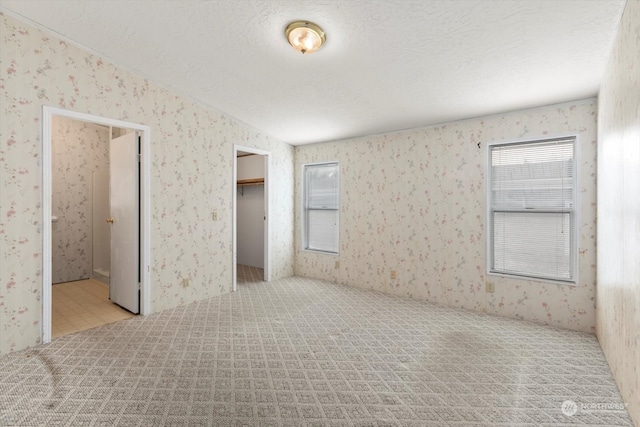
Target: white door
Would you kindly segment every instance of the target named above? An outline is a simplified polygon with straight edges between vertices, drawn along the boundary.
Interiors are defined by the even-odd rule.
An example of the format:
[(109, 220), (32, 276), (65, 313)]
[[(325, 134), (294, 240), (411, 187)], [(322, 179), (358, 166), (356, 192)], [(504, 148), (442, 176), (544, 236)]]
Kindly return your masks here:
[(134, 313), (139, 313), (139, 249), (140, 245), (139, 232), (140, 217), (139, 212), (139, 189), (138, 132), (133, 132), (111, 140), (110, 145), (110, 215), (107, 221), (111, 223), (110, 276), (110, 300)]

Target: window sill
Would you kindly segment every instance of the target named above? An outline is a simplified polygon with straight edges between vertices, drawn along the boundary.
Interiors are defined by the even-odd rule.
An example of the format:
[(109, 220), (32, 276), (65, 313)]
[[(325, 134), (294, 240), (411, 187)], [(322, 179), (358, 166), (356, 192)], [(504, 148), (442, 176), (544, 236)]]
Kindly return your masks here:
[(339, 253), (337, 252), (331, 252), (318, 250), (312, 249), (302, 249), (302, 252), (307, 252), (311, 253), (327, 255), (334, 256), (339, 256)]
[(579, 286), (577, 280), (573, 281), (567, 281), (548, 279), (526, 276), (495, 272), (488, 272), (486, 276), (500, 277), (512, 279), (517, 279), (525, 281), (546, 283), (560, 285), (564, 285), (574, 287)]

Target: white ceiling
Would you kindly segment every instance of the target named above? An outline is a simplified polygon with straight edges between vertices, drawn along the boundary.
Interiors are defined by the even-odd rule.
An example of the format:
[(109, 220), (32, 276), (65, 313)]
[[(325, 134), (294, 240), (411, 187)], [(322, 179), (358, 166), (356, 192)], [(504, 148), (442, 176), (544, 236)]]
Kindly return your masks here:
[[(134, 1), (0, 0), (5, 12), (32, 21), (116, 63), (219, 110), (281, 140), (296, 145), (385, 132), (596, 96), (626, 0), (460, 0), (456, 1), (398, 0), (302, 0)], [(283, 32), (289, 21), (310, 20), (325, 28), (328, 43), (315, 54), (302, 55), (289, 46)]]

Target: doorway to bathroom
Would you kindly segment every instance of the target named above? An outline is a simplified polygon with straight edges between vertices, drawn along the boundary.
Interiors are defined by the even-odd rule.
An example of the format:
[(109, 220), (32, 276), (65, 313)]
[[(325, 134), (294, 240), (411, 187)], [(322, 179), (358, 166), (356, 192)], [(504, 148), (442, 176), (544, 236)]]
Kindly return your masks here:
[(49, 342), (53, 338), (149, 312), (149, 127), (50, 107), (43, 107), (43, 221), (51, 227), (43, 227), (44, 252), (43, 273), (43, 343)]
[(58, 337), (131, 317), (133, 313), (113, 303), (111, 299), (110, 274), (111, 259), (110, 194), (111, 168), (119, 176), (119, 165), (112, 163), (110, 146), (122, 136), (135, 131), (53, 115), (51, 124), (52, 132), (51, 144), (52, 186), (51, 196), (52, 280), (52, 339)]

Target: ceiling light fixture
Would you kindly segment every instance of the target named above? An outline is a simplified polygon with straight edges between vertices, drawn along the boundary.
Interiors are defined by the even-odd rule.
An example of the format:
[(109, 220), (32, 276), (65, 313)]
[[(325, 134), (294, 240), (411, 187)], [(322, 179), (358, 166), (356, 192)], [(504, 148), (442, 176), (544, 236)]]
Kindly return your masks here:
[(321, 27), (311, 22), (305, 21), (295, 21), (288, 25), (285, 31), (286, 38), (294, 48), (303, 54), (307, 53), (311, 53), (319, 49), (323, 45), (326, 40), (325, 34)]

